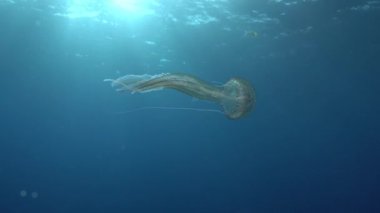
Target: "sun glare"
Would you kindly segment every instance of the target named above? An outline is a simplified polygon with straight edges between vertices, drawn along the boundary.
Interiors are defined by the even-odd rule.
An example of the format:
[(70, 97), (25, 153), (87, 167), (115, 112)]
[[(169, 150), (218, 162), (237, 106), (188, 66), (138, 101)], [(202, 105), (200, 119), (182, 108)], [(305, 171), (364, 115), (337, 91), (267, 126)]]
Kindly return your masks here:
[(111, 3), (114, 9), (119, 12), (126, 16), (142, 16), (149, 15), (154, 13), (154, 11), (148, 8), (148, 5), (149, 1), (145, 0), (111, 0)]
[(148, 15), (152, 15), (156, 12), (152, 8), (156, 0), (104, 0), (100, 1), (86, 0), (69, 0), (65, 12), (58, 12), (54, 15), (67, 17), (72, 19), (85, 18), (95, 18), (104, 15), (117, 16), (121, 18), (132, 19), (134, 20)]
[(114, 6), (119, 8), (120, 9), (130, 12), (135, 12), (137, 9), (138, 11), (137, 2), (136, 0), (112, 0), (112, 2), (114, 5)]

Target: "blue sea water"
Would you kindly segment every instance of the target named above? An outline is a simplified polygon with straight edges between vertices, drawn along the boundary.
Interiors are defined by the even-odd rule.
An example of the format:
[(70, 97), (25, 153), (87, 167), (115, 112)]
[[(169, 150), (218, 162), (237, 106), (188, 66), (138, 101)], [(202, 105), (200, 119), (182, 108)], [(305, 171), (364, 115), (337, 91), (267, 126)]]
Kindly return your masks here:
[[(379, 87), (380, 35), (380, 0), (350, 0), (341, 1), (309, 0), (109, 0), (98, 1), (82, 0), (50, 1), (44, 0), (0, 0), (0, 213), (81, 213), (86, 212), (139, 213), (174, 212), (178, 213), (329, 212), (380, 212), (380, 126)], [(102, 80), (130, 74), (157, 74), (169, 72), (180, 72), (190, 74), (218, 86), (236, 76), (249, 80), (256, 89), (257, 101), (255, 109), (243, 119), (231, 120), (219, 113), (186, 110), (144, 109), (144, 107), (173, 107), (207, 109), (221, 109), (218, 105), (169, 90), (140, 94), (118, 93)]]

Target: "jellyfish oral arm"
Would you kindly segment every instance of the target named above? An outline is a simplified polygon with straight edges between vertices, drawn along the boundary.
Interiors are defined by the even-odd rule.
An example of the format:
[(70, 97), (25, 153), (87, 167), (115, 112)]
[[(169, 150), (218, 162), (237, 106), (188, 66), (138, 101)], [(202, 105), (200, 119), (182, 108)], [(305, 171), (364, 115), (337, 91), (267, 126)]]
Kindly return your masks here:
[(219, 102), (220, 97), (223, 96), (222, 91), (220, 87), (213, 86), (194, 77), (189, 75), (181, 74), (167, 74), (141, 83), (141, 84), (136, 85), (135, 90), (139, 92), (143, 92), (147, 90), (151, 90), (157, 88), (167, 88), (176, 90), (186, 94), (193, 97), (203, 100), (207, 100), (215, 102)]

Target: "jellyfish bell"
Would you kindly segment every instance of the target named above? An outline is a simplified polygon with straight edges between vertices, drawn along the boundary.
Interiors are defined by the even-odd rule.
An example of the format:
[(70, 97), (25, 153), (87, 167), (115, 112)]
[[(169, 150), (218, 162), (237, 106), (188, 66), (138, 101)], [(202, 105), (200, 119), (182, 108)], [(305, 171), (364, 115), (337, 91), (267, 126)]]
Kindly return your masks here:
[(223, 87), (223, 95), (224, 95), (221, 99), (220, 103), (224, 110), (226, 116), (231, 119), (238, 119), (248, 114), (255, 107), (256, 99), (255, 91), (248, 81), (238, 78), (231, 78)]

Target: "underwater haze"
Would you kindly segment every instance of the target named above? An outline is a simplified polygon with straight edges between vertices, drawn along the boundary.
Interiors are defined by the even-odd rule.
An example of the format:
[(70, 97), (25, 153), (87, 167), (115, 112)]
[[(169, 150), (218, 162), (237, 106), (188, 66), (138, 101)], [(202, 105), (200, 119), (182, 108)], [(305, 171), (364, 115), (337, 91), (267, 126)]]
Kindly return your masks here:
[[(380, 212), (380, 80), (380, 0), (98, 0), (0, 0), (0, 213), (162, 213), (185, 213), (350, 212)], [(213, 86), (209, 91), (211, 95), (232, 78), (241, 78), (252, 86), (251, 90), (256, 92), (247, 113), (237, 119), (229, 119), (220, 104), (187, 95), (169, 88), (145, 93), (116, 92), (105, 79), (119, 79), (123, 76), (166, 76), (166, 73), (182, 73), (173, 76), (193, 76)]]

